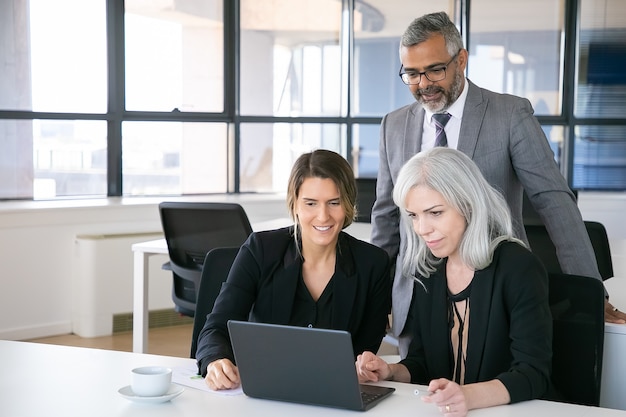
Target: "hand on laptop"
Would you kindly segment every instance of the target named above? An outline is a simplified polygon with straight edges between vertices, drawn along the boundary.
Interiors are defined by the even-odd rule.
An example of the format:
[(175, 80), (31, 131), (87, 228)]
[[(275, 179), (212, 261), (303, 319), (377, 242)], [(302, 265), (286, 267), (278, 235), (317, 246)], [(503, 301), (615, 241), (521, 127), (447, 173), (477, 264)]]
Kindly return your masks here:
[(211, 390), (219, 390), (237, 388), (240, 384), (240, 376), (237, 367), (228, 359), (220, 359), (210, 363), (207, 368), (207, 374), (204, 380)]
[(369, 351), (365, 351), (360, 355), (358, 355), (355, 364), (359, 381), (360, 382), (375, 382), (383, 380), (391, 380), (401, 382), (410, 382), (410, 375), (407, 368), (401, 364), (389, 364), (381, 358)]
[(366, 351), (356, 357), (357, 359), (355, 364), (359, 381), (360, 382), (375, 382), (390, 379), (391, 375), (391, 370), (389, 364), (372, 352)]

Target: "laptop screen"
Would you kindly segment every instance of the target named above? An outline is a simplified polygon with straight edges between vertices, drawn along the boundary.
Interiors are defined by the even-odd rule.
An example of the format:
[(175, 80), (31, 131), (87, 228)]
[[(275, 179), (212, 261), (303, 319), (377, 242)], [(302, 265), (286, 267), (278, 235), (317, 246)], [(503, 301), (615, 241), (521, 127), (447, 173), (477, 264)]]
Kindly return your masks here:
[(375, 397), (372, 403), (364, 403), (361, 386), (358, 382), (355, 366), (350, 333), (343, 331), (279, 325), (230, 320), (228, 324), (233, 350), (241, 379), (243, 392), (251, 397), (359, 410), (367, 410), (392, 392), (393, 388), (366, 385), (368, 391), (376, 391), (364, 397)]

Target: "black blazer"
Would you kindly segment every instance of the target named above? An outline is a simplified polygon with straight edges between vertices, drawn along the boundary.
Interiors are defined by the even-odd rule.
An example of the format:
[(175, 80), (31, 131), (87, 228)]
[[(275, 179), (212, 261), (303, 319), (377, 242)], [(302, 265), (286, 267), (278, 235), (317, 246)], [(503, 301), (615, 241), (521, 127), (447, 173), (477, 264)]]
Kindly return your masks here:
[[(227, 328), (228, 319), (243, 320), (279, 324), (288, 324), (292, 313), (293, 304), (302, 267), (302, 257), (297, 253), (292, 227), (275, 230), (253, 233), (243, 245), (235, 259), (227, 280), (223, 285), (212, 311), (199, 335), (197, 356), (200, 373), (206, 376), (206, 367), (212, 361), (223, 358), (234, 360)], [(338, 241), (336, 269), (333, 277), (332, 320), (333, 329), (350, 331), (352, 338), (355, 356), (366, 350), (377, 352), (386, 331), (391, 295), (389, 275), (389, 258), (386, 251), (341, 232)]]
[[(512, 242), (504, 242), (496, 249), (492, 263), (485, 270), (476, 271), (471, 286), (469, 331), (466, 358), (465, 383), (483, 382), (497, 378), (503, 383), (509, 392), (512, 403), (542, 397), (550, 387), (552, 348), (552, 320), (548, 298), (548, 275), (537, 257), (522, 246)], [(413, 383), (428, 384), (431, 379), (442, 377), (452, 379), (454, 362), (451, 356), (448, 314), (447, 287), (444, 262), (432, 277), (422, 279), (425, 289), (419, 284), (415, 285), (416, 326), (407, 357), (402, 363), (408, 367)]]

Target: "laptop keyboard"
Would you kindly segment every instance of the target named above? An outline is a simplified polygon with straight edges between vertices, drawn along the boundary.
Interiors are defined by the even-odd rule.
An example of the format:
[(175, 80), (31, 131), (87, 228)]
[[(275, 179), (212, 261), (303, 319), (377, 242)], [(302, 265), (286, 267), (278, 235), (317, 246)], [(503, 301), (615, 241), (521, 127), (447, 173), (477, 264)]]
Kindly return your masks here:
[(361, 392), (361, 396), (363, 404), (367, 404), (373, 401), (374, 401), (382, 396), (382, 394), (374, 393), (370, 393), (362, 391)]

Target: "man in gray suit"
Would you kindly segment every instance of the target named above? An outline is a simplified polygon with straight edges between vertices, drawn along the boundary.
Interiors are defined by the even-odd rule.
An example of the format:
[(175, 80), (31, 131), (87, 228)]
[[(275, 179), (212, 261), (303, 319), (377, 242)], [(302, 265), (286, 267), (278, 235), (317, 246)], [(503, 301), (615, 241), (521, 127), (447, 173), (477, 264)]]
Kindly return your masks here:
[[(415, 97), (416, 102), (387, 114), (383, 119), (380, 132), (380, 159), (377, 182), (377, 197), (372, 209), (372, 243), (386, 250), (396, 263), (392, 297), (392, 334), (399, 339), (400, 356), (405, 357), (411, 339), (413, 280), (401, 274), (403, 236), (398, 210), (392, 199), (393, 186), (401, 167), (414, 154), (437, 145), (453, 147), (465, 153), (475, 161), (488, 181), (503, 194), (511, 210), (516, 234), (523, 240), (527, 241), (522, 219), (522, 203), (524, 190), (546, 226), (554, 242), (563, 272), (601, 279), (593, 250), (574, 196), (560, 172), (542, 128), (534, 116), (530, 102), (524, 98), (496, 93), (480, 88), (464, 77), (468, 56), (458, 30), (444, 12), (426, 15), (413, 21), (402, 36), (400, 50), (401, 63), (400, 76)], [(605, 321), (625, 323), (626, 315), (612, 306), (607, 299), (605, 307)], [(439, 114), (445, 114), (447, 122), (435, 121)], [(442, 135), (445, 143), (439, 144)]]

